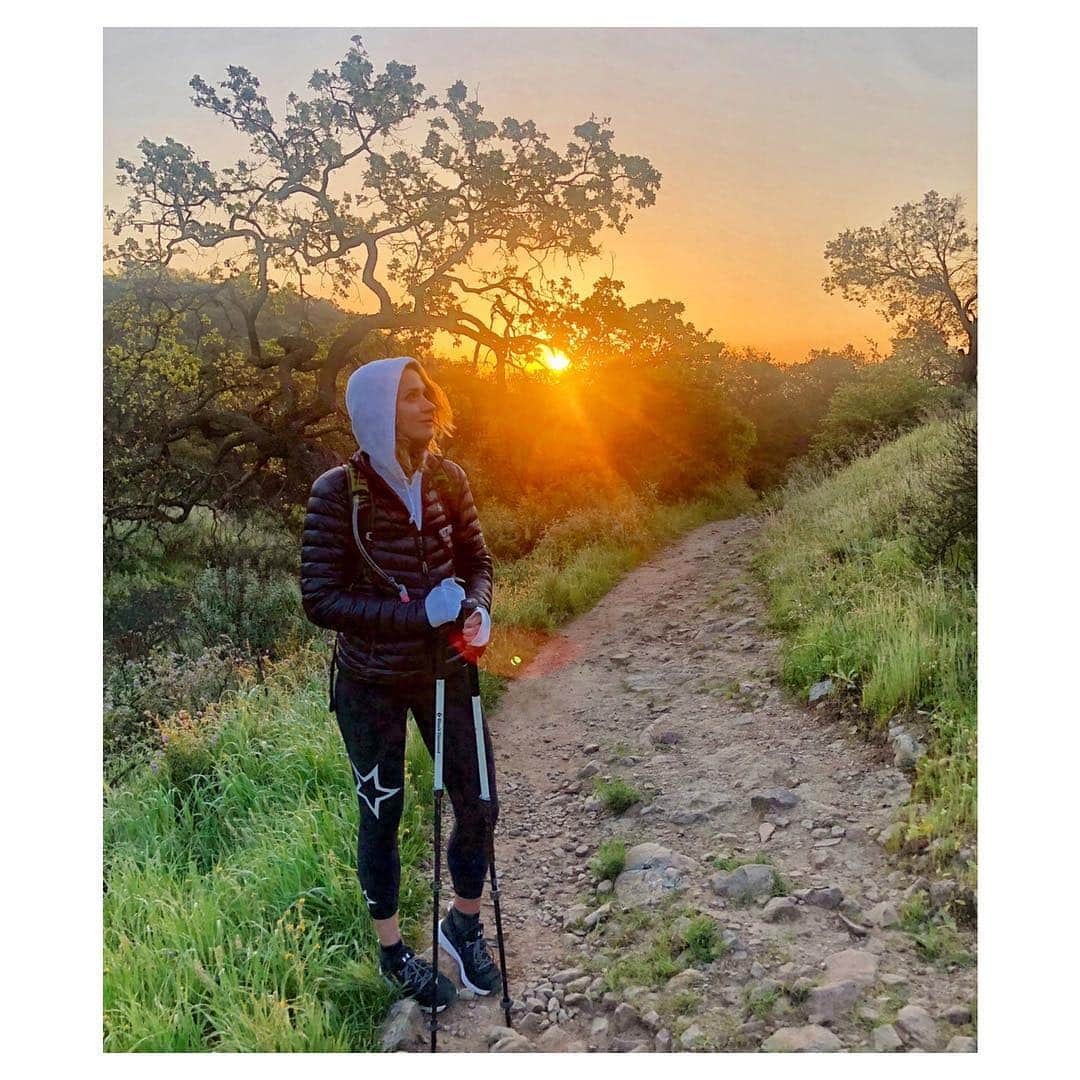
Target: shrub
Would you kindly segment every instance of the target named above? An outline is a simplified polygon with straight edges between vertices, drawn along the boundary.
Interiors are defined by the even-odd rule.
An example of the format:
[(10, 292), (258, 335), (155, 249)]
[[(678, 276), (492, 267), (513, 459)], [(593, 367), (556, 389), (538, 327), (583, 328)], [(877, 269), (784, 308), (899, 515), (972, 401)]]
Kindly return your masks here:
[(702, 963), (710, 963), (725, 951), (724, 943), (720, 937), (717, 923), (706, 914), (694, 918), (682, 936), (687, 947), (696, 961)]
[(302, 617), (298, 582), (272, 577), (246, 568), (229, 566), (205, 569), (196, 577), (188, 623), (202, 645), (211, 646), (225, 639), (256, 653), (275, 652), (274, 647), (287, 631), (300, 629), (301, 640), (305, 640), (318, 631)]
[(626, 842), (621, 838), (614, 838), (603, 842), (589, 865), (593, 873), (598, 880), (614, 880), (623, 869), (625, 865), (626, 851)]
[(163, 768), (167, 780), (180, 800), (189, 794), (196, 779), (209, 776), (213, 768), (215, 746), (217, 742), (217, 710), (211, 705), (203, 713), (194, 715), (184, 710), (156, 723), (161, 746), (153, 764)]
[(139, 572), (134, 574), (116, 573), (106, 577), (104, 592), (103, 627), (104, 639), (113, 655), (125, 658), (144, 656), (158, 646), (178, 645), (182, 621), (181, 614), (185, 592), (176, 582), (156, 579), (149, 573)]
[(155, 649), (147, 659), (125, 661), (107, 668), (104, 695), (104, 753), (107, 761), (121, 754), (151, 746), (155, 742), (157, 718), (185, 711), (197, 715), (209, 704), (220, 700), (227, 691), (238, 688), (243, 680), (243, 670), (237, 666), (240, 659), (229, 646), (219, 646), (192, 657), (167, 650)]
[(972, 410), (952, 417), (947, 423), (947, 433), (939, 466), (926, 472), (923, 493), (905, 504), (903, 511), (908, 518), (913, 554), (925, 565), (945, 562), (950, 551), (957, 565), (975, 567), (977, 536), (977, 414)]
[(610, 781), (597, 780), (595, 787), (595, 791), (597, 795), (604, 803), (609, 812), (616, 815), (621, 814), (632, 805), (640, 800), (641, 796), (637, 790), (620, 778), (616, 778)]
[(810, 440), (810, 455), (812, 462), (831, 458), (843, 462), (919, 424), (922, 419), (922, 410), (934, 401), (940, 390), (918, 378), (900, 364), (881, 362), (867, 367), (839, 386), (830, 399), (819, 430)]

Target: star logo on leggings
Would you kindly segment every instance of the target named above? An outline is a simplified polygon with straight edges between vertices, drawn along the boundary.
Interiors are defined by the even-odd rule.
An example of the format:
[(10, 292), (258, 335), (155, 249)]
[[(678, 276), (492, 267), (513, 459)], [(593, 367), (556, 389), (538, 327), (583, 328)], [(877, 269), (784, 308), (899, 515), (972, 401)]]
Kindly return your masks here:
[(373, 814), (378, 818), (380, 803), (400, 792), (401, 788), (386, 788), (381, 785), (378, 775), (378, 764), (367, 774), (362, 776), (354, 764), (352, 768), (357, 780), (357, 785), (356, 789), (359, 797), (363, 799)]

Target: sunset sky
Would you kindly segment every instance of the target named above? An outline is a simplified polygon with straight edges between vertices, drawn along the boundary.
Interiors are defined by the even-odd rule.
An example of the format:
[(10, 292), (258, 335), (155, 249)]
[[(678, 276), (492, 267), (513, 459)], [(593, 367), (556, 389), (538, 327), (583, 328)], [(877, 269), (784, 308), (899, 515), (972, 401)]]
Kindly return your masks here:
[(579, 287), (611, 271), (625, 283), (627, 302), (663, 297), (685, 302), (686, 317), (721, 341), (766, 349), (782, 362), (802, 361), (810, 348), (865, 346), (869, 336), (886, 349), (890, 329), (874, 312), (823, 292), (824, 244), (845, 228), (882, 223), (897, 203), (916, 200), (927, 190), (963, 195), (970, 226), (976, 219), (976, 37), (974, 29), (199, 29), (106, 29), (104, 36), (104, 164), (106, 204), (120, 205), (124, 196), (115, 185), (115, 160), (122, 156), (137, 160), (137, 140), (173, 136), (218, 167), (235, 162), (247, 144), (209, 112), (192, 107), (188, 80), (197, 73), (216, 85), (230, 63), (247, 67), (260, 79), (271, 110), (281, 116), (288, 91), (304, 94), (313, 69), (336, 66), (358, 32), (377, 70), (390, 60), (413, 64), (428, 93), (439, 93), (461, 78), (496, 123), (507, 115), (536, 121), (560, 151), (589, 113), (611, 118), (617, 151), (646, 156), (663, 175), (655, 206), (638, 211), (625, 234), (603, 234), (604, 255), (588, 266)]

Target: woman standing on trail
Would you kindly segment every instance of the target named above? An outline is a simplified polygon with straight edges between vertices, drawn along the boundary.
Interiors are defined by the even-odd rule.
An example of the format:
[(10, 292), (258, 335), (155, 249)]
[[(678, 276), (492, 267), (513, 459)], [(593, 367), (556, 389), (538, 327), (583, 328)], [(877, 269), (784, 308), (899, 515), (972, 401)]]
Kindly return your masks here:
[[(353, 372), (346, 389), (346, 405), (358, 446), (348, 465), (328, 469), (312, 485), (303, 531), (301, 578), (303, 607), (312, 623), (338, 631), (330, 675), (330, 697), (356, 781), (359, 804), (357, 874), (380, 944), (380, 968), (387, 981), (430, 1010), (433, 967), (402, 942), (398, 924), (399, 859), (397, 833), (403, 807), (406, 714), (410, 709), (429, 751), (433, 753), (434, 677), (438, 627), (455, 622), (467, 597), (477, 604), (460, 634), (452, 633), (446, 656), (444, 774), (456, 821), (446, 851), (455, 896), (439, 927), (440, 943), (457, 963), (463, 983), (479, 994), (490, 994), (501, 977), (486, 945), (478, 913), (487, 869), (484, 807), (481, 803), (467, 664), (489, 640), (493, 570), (466, 475), (458, 465), (440, 456), (437, 440), (453, 431), (452, 411), (445, 394), (413, 357), (399, 357), (371, 362)], [(491, 828), (498, 813), (491, 739), (485, 725), (484, 738), (491, 795)], [(440, 973), (434, 998), (439, 1012), (457, 997), (454, 985)], [(376, 566), (372, 569), (359, 550), (359, 540)], [(355, 529), (353, 493), (360, 494)]]

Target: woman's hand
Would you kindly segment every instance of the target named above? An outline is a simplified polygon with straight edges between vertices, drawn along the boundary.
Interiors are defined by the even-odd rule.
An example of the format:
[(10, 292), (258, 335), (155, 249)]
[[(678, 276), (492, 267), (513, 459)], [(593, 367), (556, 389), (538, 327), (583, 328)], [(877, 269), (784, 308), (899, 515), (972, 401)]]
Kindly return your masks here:
[(425, 608), (429, 624), (434, 627), (455, 621), (465, 598), (465, 591), (459, 583), (451, 578), (446, 578), (430, 591), (425, 598)]
[(483, 606), (476, 608), (468, 617), (463, 625), (462, 635), (466, 643), (477, 648), (485, 647), (490, 639), (491, 618)]
[(482, 617), (479, 610), (474, 610), (465, 622), (463, 626), (463, 635), (467, 643), (471, 643), (482, 625)]

